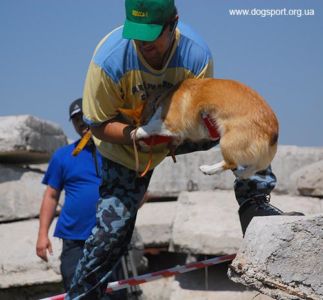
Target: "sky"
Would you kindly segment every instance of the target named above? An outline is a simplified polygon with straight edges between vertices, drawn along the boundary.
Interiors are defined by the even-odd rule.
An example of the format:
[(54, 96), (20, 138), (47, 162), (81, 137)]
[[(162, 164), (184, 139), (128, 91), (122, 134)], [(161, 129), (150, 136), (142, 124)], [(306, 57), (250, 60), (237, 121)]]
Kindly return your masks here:
[[(303, 146), (323, 146), (323, 0), (175, 0), (179, 13), (180, 20), (188, 24), (205, 39), (213, 55), (215, 77), (238, 80), (258, 91), (271, 106), (276, 113), (280, 123), (280, 144)], [(110, 31), (124, 22), (124, 0), (0, 0), (0, 116), (28, 114), (58, 124), (71, 140), (78, 138), (68, 118), (68, 107), (71, 101), (82, 96), (84, 81), (93, 51), (98, 42)], [(244, 9), (245, 16), (232, 15), (239, 9)]]

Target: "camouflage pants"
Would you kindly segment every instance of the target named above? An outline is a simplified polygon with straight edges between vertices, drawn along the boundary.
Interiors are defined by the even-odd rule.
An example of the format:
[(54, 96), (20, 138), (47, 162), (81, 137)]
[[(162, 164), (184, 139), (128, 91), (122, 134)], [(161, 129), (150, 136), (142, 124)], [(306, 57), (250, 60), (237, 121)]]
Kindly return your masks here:
[[(152, 171), (142, 178), (138, 178), (135, 172), (107, 159), (103, 159), (102, 182), (100, 189), (100, 197), (97, 209), (97, 223), (90, 236), (85, 244), (83, 256), (78, 265), (73, 279), (72, 286), (65, 299), (102, 299), (106, 285), (110, 278), (112, 269), (121, 257), (129, 243), (133, 231), (139, 204), (143, 197), (147, 189), (152, 173)], [(258, 173), (250, 179), (246, 180), (236, 180), (234, 185), (235, 193), (237, 200), (240, 205), (250, 198), (264, 194), (269, 194), (276, 184), (276, 179), (270, 168), (266, 170)], [(217, 143), (211, 142), (198, 145), (190, 143), (180, 147), (176, 154), (180, 154), (209, 149)], [(115, 299), (113, 295), (108, 295), (103, 299)]]
[[(107, 159), (103, 159), (102, 182), (100, 189), (100, 198), (97, 206), (96, 223), (91, 235), (86, 242), (84, 247), (83, 258), (79, 261), (70, 290), (65, 299), (102, 299), (108, 281), (111, 275), (111, 271), (114, 266), (122, 256), (127, 247), (130, 242), (135, 223), (138, 207), (147, 189), (151, 177), (152, 171), (142, 178), (138, 178), (136, 172), (122, 166)], [(112, 295), (106, 295), (105, 299), (118, 299)]]

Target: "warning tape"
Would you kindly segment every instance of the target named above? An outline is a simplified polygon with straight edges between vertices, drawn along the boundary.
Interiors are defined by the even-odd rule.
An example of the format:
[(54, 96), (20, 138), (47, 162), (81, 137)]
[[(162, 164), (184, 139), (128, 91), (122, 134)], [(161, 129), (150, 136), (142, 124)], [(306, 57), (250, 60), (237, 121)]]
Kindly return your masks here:
[[(232, 255), (227, 255), (213, 258), (197, 262), (171, 268), (159, 271), (136, 276), (132, 278), (127, 279), (113, 282), (108, 284), (106, 291), (108, 293), (115, 291), (144, 283), (162, 278), (169, 277), (176, 275), (207, 267), (225, 262), (231, 261), (235, 258), (236, 254), (230, 254)], [(65, 294), (62, 294), (50, 297), (41, 299), (39, 300), (64, 300)]]

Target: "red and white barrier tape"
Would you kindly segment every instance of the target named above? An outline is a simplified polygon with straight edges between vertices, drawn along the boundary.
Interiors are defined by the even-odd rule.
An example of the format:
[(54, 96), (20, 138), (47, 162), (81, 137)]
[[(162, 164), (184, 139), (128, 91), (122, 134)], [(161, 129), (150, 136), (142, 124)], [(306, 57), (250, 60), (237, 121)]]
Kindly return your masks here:
[[(159, 279), (164, 277), (168, 277), (184, 273), (203, 268), (225, 262), (233, 260), (237, 254), (231, 254), (233, 255), (228, 255), (217, 257), (210, 259), (194, 263), (190, 263), (186, 265), (173, 267), (173, 268), (163, 270), (138, 276), (124, 280), (116, 281), (108, 284), (106, 292), (108, 293), (133, 286), (141, 284), (147, 282)], [(64, 300), (65, 294), (62, 294), (50, 297), (41, 299), (39, 300)]]

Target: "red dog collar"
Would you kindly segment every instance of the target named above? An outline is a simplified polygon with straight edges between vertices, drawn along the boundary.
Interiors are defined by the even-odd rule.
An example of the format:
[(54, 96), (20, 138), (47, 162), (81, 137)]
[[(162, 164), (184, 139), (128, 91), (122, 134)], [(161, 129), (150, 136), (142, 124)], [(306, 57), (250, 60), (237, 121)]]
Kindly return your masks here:
[(150, 146), (152, 146), (160, 144), (169, 143), (173, 140), (172, 137), (167, 136), (163, 136), (157, 135), (155, 136), (151, 136), (147, 138), (141, 139), (144, 143)]
[(220, 139), (220, 135), (218, 131), (217, 132), (217, 127), (215, 122), (211, 119), (209, 114), (206, 113), (202, 113), (201, 116), (204, 123), (204, 124), (208, 130), (210, 135), (211, 139), (215, 140)]

